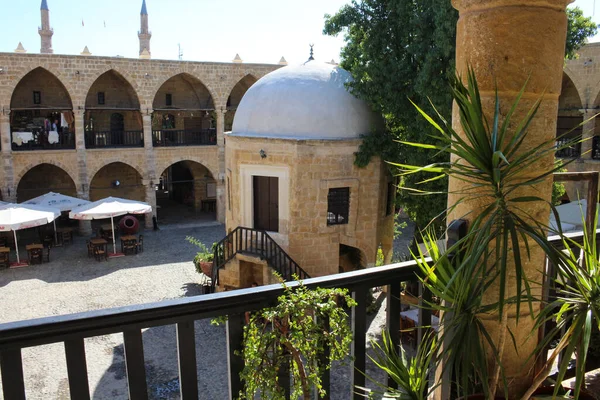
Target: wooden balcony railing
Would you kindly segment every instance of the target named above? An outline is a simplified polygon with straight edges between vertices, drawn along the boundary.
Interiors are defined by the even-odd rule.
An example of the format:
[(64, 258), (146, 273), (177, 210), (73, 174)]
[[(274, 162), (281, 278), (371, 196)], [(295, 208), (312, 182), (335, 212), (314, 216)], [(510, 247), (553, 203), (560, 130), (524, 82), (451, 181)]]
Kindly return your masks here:
[[(70, 394), (72, 399), (83, 400), (90, 399), (84, 339), (114, 333), (122, 333), (129, 393), (132, 400), (147, 399), (148, 395), (142, 338), (142, 329), (157, 326), (176, 324), (180, 390), (182, 399), (198, 399), (197, 362), (211, 362), (211, 360), (196, 360), (194, 321), (202, 319), (228, 315), (227, 325), (229, 384), (230, 398), (235, 398), (242, 388), (239, 374), (243, 367), (243, 360), (234, 353), (242, 347), (244, 316), (245, 312), (273, 305), (283, 292), (281, 285), (266, 286), (165, 301), (155, 303), (9, 323), (0, 325), (0, 367), (2, 374), (2, 388), (5, 399), (25, 399), (24, 375), (21, 351), (25, 348), (55, 343), (64, 343)], [(400, 314), (400, 285), (402, 281), (414, 280), (418, 267), (415, 261), (403, 263), (317, 278), (308, 279), (303, 282), (309, 287), (344, 287), (349, 289), (358, 304), (352, 311), (351, 323), (354, 331), (352, 379), (349, 384), (365, 386), (365, 376), (360, 372), (365, 370), (366, 357), (367, 305), (368, 288), (387, 285), (387, 325), (395, 342), (399, 344)], [(430, 317), (424, 311), (423, 324), (430, 325)], [(327, 375), (323, 381), (329, 382)]]
[[(235, 353), (242, 349), (243, 337), (244, 313), (273, 305), (284, 291), (280, 285), (266, 286), (171, 300), (161, 302), (30, 320), (0, 324), (0, 366), (4, 399), (10, 400), (26, 398), (22, 357), (22, 348), (58, 343), (64, 344), (70, 395), (71, 399), (88, 400), (90, 395), (84, 339), (109, 334), (122, 333), (130, 400), (148, 399), (142, 330), (151, 327), (176, 324), (176, 331), (180, 391), (182, 400), (199, 399), (197, 367), (197, 362), (209, 362), (213, 360), (197, 360), (194, 320), (227, 316), (227, 351), (229, 391), (229, 398), (236, 398), (243, 386), (240, 376), (244, 361)], [(352, 309), (351, 323), (354, 340), (351, 346), (352, 362), (352, 374), (349, 385), (365, 387), (367, 312), (367, 296), (369, 288), (386, 286), (386, 326), (394, 343), (400, 344), (400, 302), (401, 282), (415, 280), (420, 268), (415, 261), (401, 263), (305, 280), (304, 284), (309, 287), (348, 288), (359, 305)], [(418, 326), (431, 326), (431, 312), (420, 308)], [(582, 232), (568, 234), (574, 241), (581, 242)], [(551, 242), (559, 248), (562, 244), (560, 237), (550, 237)], [(330, 381), (328, 373), (323, 378), (324, 388), (329, 391)], [(354, 400), (363, 399), (362, 395), (354, 394)], [(420, 330), (417, 335), (417, 341), (423, 336)], [(422, 298), (429, 298), (428, 293), (423, 293)], [(290, 281), (290, 287), (298, 284)], [(388, 385), (394, 385), (388, 377)]]
[(131, 147), (144, 147), (143, 130), (135, 130), (133, 131), (89, 131), (85, 132), (85, 146), (90, 149), (97, 148), (108, 148)]
[(153, 144), (155, 147), (174, 146), (208, 146), (217, 144), (216, 137), (216, 129), (186, 129), (182, 130), (166, 129), (164, 130), (153, 130)]

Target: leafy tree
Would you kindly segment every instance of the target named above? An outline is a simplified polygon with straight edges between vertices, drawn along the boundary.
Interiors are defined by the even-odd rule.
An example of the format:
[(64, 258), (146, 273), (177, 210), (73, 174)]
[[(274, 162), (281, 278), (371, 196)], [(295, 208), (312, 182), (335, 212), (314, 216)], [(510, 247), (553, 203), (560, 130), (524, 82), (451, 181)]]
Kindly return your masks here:
[(567, 9), (568, 22), (567, 31), (567, 36), (565, 52), (565, 57), (568, 59), (573, 59), (578, 57), (576, 51), (585, 44), (587, 38), (596, 34), (598, 27), (589, 17), (584, 17), (583, 12), (580, 8), (576, 7)]
[[(363, 99), (385, 119), (387, 131), (373, 133), (365, 137), (355, 161), (358, 166), (366, 166), (374, 155), (379, 155), (383, 160), (412, 165), (424, 165), (446, 161), (448, 156), (442, 152), (435, 154), (425, 149), (419, 149), (401, 144), (396, 140), (434, 144), (432, 127), (416, 114), (410, 100), (418, 104), (435, 104), (438, 112), (446, 118), (450, 118), (452, 101), (449, 83), (454, 76), (457, 11), (452, 6), (450, 0), (417, 0), (407, 1), (385, 0), (353, 0), (334, 15), (325, 15), (324, 33), (333, 36), (344, 33), (346, 44), (341, 53), (341, 66), (352, 73), (354, 80), (348, 87), (354, 94)], [(447, 179), (434, 180), (421, 185), (416, 185), (427, 178), (420, 173), (402, 178), (401, 187), (421, 187), (425, 191), (443, 193), (436, 196), (423, 196), (402, 189), (398, 194), (398, 202), (419, 226), (423, 227), (446, 209), (447, 197), (444, 193), (447, 186)], [(569, 10), (569, 31), (567, 51), (572, 53), (585, 42), (586, 37), (595, 33), (595, 25), (576, 8)]]

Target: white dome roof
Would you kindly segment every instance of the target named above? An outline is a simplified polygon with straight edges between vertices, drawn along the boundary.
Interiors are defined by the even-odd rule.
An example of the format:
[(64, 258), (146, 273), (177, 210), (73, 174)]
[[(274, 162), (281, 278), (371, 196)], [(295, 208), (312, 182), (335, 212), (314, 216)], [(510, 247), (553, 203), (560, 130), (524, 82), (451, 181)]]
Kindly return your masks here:
[(266, 75), (248, 89), (238, 107), (234, 119), (231, 135), (300, 139), (352, 139), (371, 132), (379, 120), (364, 101), (360, 100), (348, 92), (344, 84), (352, 80), (350, 73), (334, 65), (312, 61), (301, 65), (283, 67)]

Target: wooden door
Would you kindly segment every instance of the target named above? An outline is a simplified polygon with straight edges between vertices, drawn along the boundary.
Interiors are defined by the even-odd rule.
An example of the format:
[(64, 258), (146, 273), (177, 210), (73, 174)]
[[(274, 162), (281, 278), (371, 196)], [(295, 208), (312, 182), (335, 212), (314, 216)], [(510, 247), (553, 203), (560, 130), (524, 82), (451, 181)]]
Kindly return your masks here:
[(278, 213), (278, 177), (253, 176), (254, 219), (254, 229), (263, 230), (274, 232), (278, 232), (278, 224), (279, 220)]

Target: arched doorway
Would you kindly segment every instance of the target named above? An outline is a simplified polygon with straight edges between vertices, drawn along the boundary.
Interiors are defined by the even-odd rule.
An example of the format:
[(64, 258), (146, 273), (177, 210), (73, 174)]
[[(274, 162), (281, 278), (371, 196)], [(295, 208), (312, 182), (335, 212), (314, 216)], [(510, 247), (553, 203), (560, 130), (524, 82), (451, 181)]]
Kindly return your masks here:
[(346, 272), (355, 271), (360, 269), (364, 269), (366, 260), (362, 251), (358, 248), (349, 245), (339, 244), (339, 273)]
[(64, 149), (75, 149), (75, 141), (73, 107), (69, 93), (60, 80), (46, 69), (38, 67), (27, 74), (20, 80), (12, 94), (10, 108), (10, 122), (12, 149), (16, 151), (25, 150)]
[(121, 147), (143, 147), (143, 126), (139, 100), (134, 88), (124, 77), (114, 70), (109, 70), (97, 78), (88, 91), (85, 106), (85, 134), (86, 148)]
[(191, 221), (216, 221), (216, 181), (208, 169), (200, 163), (192, 161), (180, 161), (169, 166), (161, 175), (156, 195), (158, 210), (158, 218), (161, 224)]
[[(583, 117), (581, 113), (582, 105), (578, 92), (574, 84), (567, 74), (563, 73), (563, 77), (561, 93), (559, 100), (559, 106), (557, 122), (557, 147), (565, 143), (574, 139), (581, 139), (583, 131), (581, 124), (583, 121)], [(578, 158), (581, 154), (581, 142), (574, 145), (567, 147), (556, 152), (556, 157), (563, 158)]]
[(120, 162), (114, 162), (104, 166), (95, 174), (90, 183), (90, 200), (94, 201), (111, 196), (140, 201), (145, 201), (146, 194), (144, 186), (142, 182), (142, 177), (136, 169), (127, 164)]
[(211, 145), (216, 144), (216, 127), (214, 119), (214, 104), (210, 92), (200, 80), (188, 74), (183, 73), (173, 76), (161, 85), (153, 100), (153, 116), (152, 120), (153, 138), (153, 146)]
[(68, 173), (61, 168), (51, 164), (44, 163), (36, 166), (27, 171), (18, 183), (17, 190), (17, 202), (20, 203), (50, 192), (55, 192), (70, 196), (77, 197), (77, 192), (75, 183)]
[(235, 113), (243, 97), (246, 92), (257, 80), (254, 76), (250, 75), (246, 75), (234, 86), (228, 98), (227, 105), (227, 109), (228, 111), (225, 116), (225, 131), (231, 131)]

